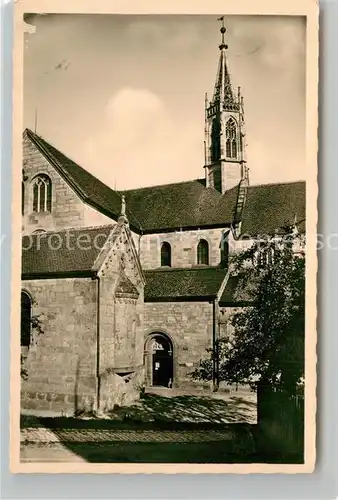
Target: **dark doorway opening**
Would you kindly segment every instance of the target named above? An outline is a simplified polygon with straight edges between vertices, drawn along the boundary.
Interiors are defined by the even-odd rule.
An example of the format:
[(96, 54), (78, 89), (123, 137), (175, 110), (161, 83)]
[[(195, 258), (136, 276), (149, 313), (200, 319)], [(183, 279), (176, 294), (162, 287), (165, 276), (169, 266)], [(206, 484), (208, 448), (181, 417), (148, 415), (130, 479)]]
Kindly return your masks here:
[(172, 344), (169, 338), (168, 338), (162, 334), (154, 334), (150, 341), (150, 350), (152, 357), (152, 373), (151, 382), (153, 386), (172, 387), (173, 381), (173, 351)]

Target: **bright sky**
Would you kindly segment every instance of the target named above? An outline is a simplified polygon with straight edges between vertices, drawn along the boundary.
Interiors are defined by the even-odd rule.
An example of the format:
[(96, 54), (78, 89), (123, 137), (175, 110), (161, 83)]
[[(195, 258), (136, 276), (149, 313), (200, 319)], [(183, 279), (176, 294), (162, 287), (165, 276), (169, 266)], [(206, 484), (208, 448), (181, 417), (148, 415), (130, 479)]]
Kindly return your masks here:
[[(36, 26), (36, 33), (25, 34), (24, 126), (34, 130), (35, 109), (38, 109), (37, 133), (110, 186), (121, 189), (174, 182), (203, 177), (204, 93), (212, 94), (219, 57), (219, 24), (214, 16), (144, 16), (76, 15), (56, 15), (32, 16), (26, 21)], [(244, 98), (247, 138), (247, 153), (251, 184), (305, 179), (305, 18), (258, 16), (230, 16), (226, 18), (228, 52), (228, 63), (234, 87), (241, 86)]]

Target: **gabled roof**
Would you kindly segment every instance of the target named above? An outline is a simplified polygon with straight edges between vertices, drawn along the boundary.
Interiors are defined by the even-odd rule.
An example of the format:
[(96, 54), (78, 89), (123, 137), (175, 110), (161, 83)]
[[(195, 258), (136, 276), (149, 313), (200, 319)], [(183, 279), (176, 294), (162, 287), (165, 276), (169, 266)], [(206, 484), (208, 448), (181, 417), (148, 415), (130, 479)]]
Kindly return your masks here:
[(146, 282), (145, 291), (145, 302), (172, 301), (186, 301), (190, 300), (201, 301), (211, 300), (216, 297), (222, 283), (225, 278), (227, 271), (224, 269), (211, 267), (199, 268), (182, 269), (174, 268), (162, 268), (154, 270), (145, 271)]
[[(71, 186), (81, 199), (105, 215), (116, 221), (120, 214), (121, 206), (121, 195), (117, 192), (107, 186), (102, 182), (65, 155), (52, 145), (30, 130), (26, 128), (25, 133), (30, 140), (47, 160), (57, 171), (66, 182)], [(127, 206), (127, 215), (131, 226), (134, 230), (139, 231), (140, 227), (139, 223), (133, 213), (129, 212)]]
[[(200, 179), (177, 183), (116, 192), (81, 167), (39, 136), (27, 128), (24, 132), (40, 152), (77, 194), (84, 201), (103, 214), (116, 221), (120, 214), (122, 193), (126, 197), (127, 215), (131, 229), (137, 233), (152, 233), (188, 229), (220, 227), (229, 226), (233, 223), (239, 188), (237, 185), (222, 195), (214, 189), (205, 187), (205, 181)], [(281, 231), (283, 226), (293, 224), (296, 216), (299, 232), (305, 232), (305, 182), (271, 184), (249, 187), (242, 217), (241, 233), (253, 236), (260, 234), (274, 234), (276, 230)]]
[(212, 188), (206, 188), (203, 179), (185, 182), (156, 186), (124, 191), (127, 205), (138, 217), (145, 232), (165, 231), (183, 228), (210, 227), (230, 225), (232, 221), (236, 200), (237, 186), (222, 196), (219, 192)]
[(148, 233), (160, 231), (170, 231), (183, 228), (214, 227), (220, 227), (228, 225), (232, 222), (236, 201), (237, 187), (222, 195), (212, 188), (205, 188), (205, 180), (196, 180), (171, 184), (147, 187), (143, 188), (118, 192), (113, 190), (65, 155), (52, 145), (27, 128), (24, 133), (62, 177), (83, 200), (97, 210), (114, 220), (120, 215), (122, 193), (126, 196), (127, 215), (131, 229), (138, 233)]
[(306, 201), (306, 186), (304, 181), (297, 182), (272, 184), (251, 186), (248, 188), (246, 201), (242, 217), (242, 222), (241, 233), (253, 237), (260, 235), (274, 235), (276, 230), (280, 233), (285, 232), (285, 226), (292, 226), (296, 220), (299, 232), (304, 233), (306, 213), (305, 205)]
[(95, 274), (92, 269), (96, 259), (109, 236), (116, 226), (108, 225), (108, 226), (67, 229), (60, 231), (53, 231), (44, 233), (27, 235), (22, 237), (22, 279), (30, 279), (47, 276), (54, 276), (67, 274), (76, 275), (85, 275), (89, 276)]

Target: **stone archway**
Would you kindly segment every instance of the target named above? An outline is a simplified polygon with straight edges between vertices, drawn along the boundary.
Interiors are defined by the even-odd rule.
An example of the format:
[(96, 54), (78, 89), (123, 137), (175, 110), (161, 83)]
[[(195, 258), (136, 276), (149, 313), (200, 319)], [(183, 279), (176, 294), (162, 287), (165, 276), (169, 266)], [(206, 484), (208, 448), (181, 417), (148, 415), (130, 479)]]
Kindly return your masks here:
[(162, 332), (153, 332), (148, 336), (145, 345), (146, 385), (164, 387), (172, 387), (174, 382), (174, 354), (173, 343), (169, 336)]

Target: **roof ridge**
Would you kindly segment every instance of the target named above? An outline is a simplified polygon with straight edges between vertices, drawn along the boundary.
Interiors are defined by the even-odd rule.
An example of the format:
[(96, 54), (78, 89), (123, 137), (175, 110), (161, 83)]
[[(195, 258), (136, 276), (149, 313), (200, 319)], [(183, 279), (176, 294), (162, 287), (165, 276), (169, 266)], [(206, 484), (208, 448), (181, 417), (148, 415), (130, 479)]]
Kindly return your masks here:
[(248, 186), (249, 189), (252, 188), (264, 186), (270, 186), (285, 185), (305, 183), (304, 184), (307, 182), (304, 180), (296, 180), (298, 181), (294, 181), (276, 182), (266, 183), (262, 183), (251, 185)]
[(126, 193), (132, 191), (138, 191), (144, 189), (151, 189), (159, 187), (166, 187), (175, 185), (179, 185), (191, 183), (195, 182), (199, 184), (203, 187), (205, 188), (206, 187), (201, 184), (200, 180), (202, 180), (202, 178), (200, 179), (195, 179), (184, 181), (162, 184), (153, 185), (130, 189), (117, 191), (119, 193)]
[(47, 231), (43, 230), (43, 232), (39, 233), (34, 233), (34, 232), (27, 234), (22, 234), (22, 237), (26, 237), (35, 236), (39, 234), (52, 234), (70, 231), (71, 230), (77, 231), (86, 230), (91, 230), (105, 228), (110, 228), (114, 229), (117, 224), (118, 223), (114, 224), (107, 224), (99, 226), (85, 226), (73, 227), (56, 229)]
[[(55, 149), (56, 150), (62, 155), (88, 174), (95, 178), (99, 182), (118, 194), (119, 192), (115, 190), (104, 182), (91, 172), (85, 168), (81, 166), (78, 162), (73, 159), (67, 154), (66, 154), (58, 147), (50, 141), (45, 139), (41, 136), (37, 134), (30, 129), (26, 128), (27, 131), (29, 136), (31, 135), (33, 140), (39, 139), (43, 141), (49, 146)], [(55, 160), (59, 163), (57, 159)], [(66, 173), (69, 175), (67, 171)]]

